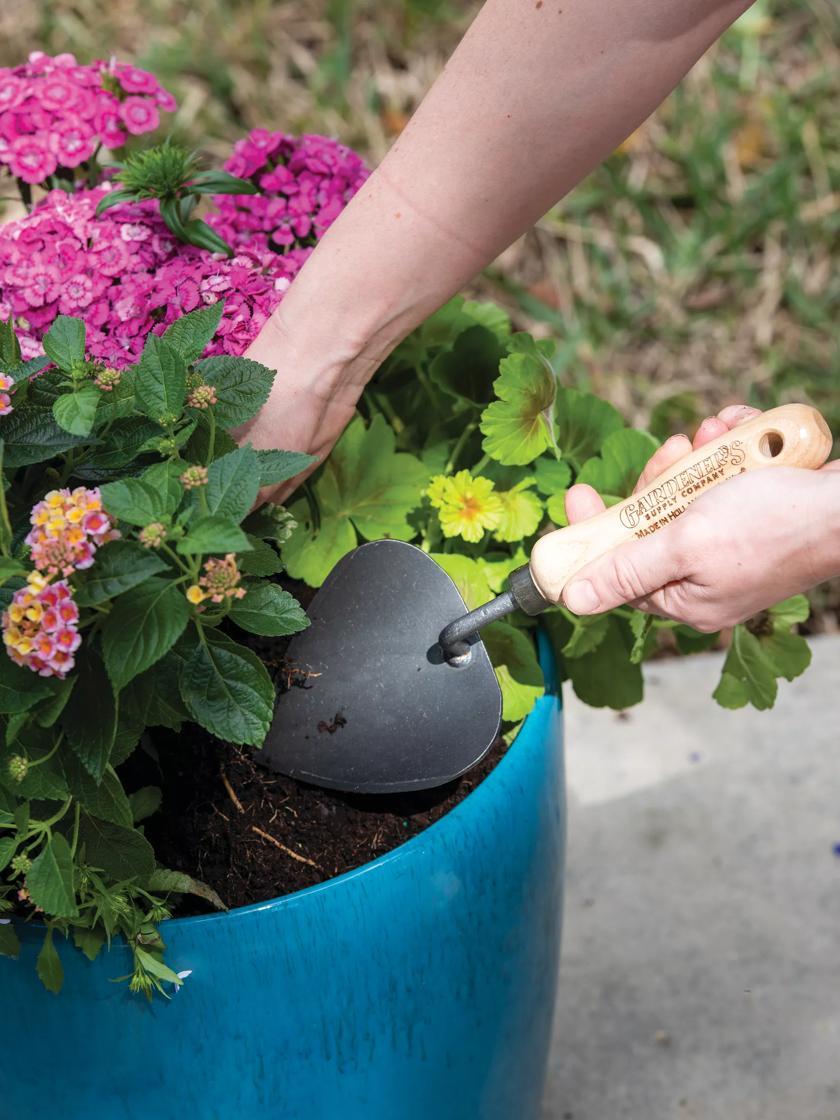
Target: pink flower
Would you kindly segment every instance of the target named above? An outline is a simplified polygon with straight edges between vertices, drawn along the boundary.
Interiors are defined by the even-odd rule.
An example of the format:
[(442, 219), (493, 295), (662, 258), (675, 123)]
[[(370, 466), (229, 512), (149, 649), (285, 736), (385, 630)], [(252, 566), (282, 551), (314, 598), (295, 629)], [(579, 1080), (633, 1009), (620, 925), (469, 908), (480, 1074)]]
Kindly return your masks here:
[(157, 78), (151, 73), (127, 64), (118, 63), (115, 72), (120, 85), (125, 92), (132, 94), (156, 94), (160, 87)]
[(61, 289), (61, 272), (54, 264), (34, 264), (25, 282), (24, 291), (29, 303), (34, 307), (40, 307), (57, 299)]
[(62, 125), (51, 137), (53, 151), (62, 165), (68, 167), (75, 167), (87, 160), (93, 155), (95, 148), (95, 135), (92, 129), (84, 122), (80, 121), (75, 124)]
[(27, 87), (25, 81), (4, 69), (0, 74), (0, 113), (16, 107), (23, 101), (27, 92)]
[(36, 184), (47, 178), (56, 170), (57, 162), (54, 154), (50, 151), (45, 136), (22, 136), (11, 143), (9, 151), (10, 158), (9, 162), (12, 174), (30, 184)]
[(74, 109), (78, 100), (78, 87), (75, 82), (61, 74), (56, 74), (48, 77), (38, 83), (36, 95), (42, 106), (47, 110), (64, 112)]
[(137, 135), (152, 131), (159, 126), (159, 114), (156, 105), (144, 97), (138, 96), (129, 96), (122, 103), (119, 110), (121, 119), (130, 133)]
[(13, 410), (11, 399), (9, 392), (13, 387), (13, 381), (8, 375), (0, 373), (0, 416), (4, 416), (10, 414)]
[(59, 305), (59, 309), (62, 314), (71, 315), (76, 314), (90, 305), (94, 297), (94, 284), (92, 279), (83, 273), (79, 273), (70, 276), (62, 282)]
[(55, 676), (63, 679), (75, 664), (74, 654), (81, 644), (81, 636), (78, 630), (78, 609), (68, 583), (64, 580), (51, 584), (38, 570), (29, 573), (27, 584), (14, 593), (9, 608), (2, 615), (3, 640), (9, 657), (17, 663), (45, 677)]
[(108, 541), (118, 537), (119, 533), (113, 530), (111, 520), (103, 510), (99, 490), (77, 487), (72, 492), (68, 489), (50, 491), (32, 510), (30, 519), (32, 528), (25, 540), (31, 551), (32, 561), (36, 569), (48, 576), (70, 576), (74, 570), (84, 570), (92, 566), (97, 548)]

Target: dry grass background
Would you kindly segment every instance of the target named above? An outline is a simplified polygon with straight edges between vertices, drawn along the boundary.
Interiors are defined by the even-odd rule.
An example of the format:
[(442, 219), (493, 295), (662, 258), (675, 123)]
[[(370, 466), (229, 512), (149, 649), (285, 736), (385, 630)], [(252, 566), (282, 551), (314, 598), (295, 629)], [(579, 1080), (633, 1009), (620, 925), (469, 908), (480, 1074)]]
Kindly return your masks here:
[[(519, 325), (562, 340), (565, 379), (610, 397), (632, 420), (662, 435), (687, 426), (731, 400), (746, 399), (763, 407), (793, 399), (813, 399), (840, 432), (840, 354), (838, 350), (840, 195), (840, 12), (834, 0), (761, 0), (698, 65), (664, 106), (597, 171), (486, 271), (475, 287), (506, 305)], [(477, 6), (460, 0), (396, 0), (386, 6), (367, 0), (204, 0), (199, 6), (174, 0), (113, 0), (106, 6), (95, 0), (9, 0), (0, 7), (0, 64), (13, 64), (35, 47), (49, 51), (72, 50), (82, 59), (116, 53), (155, 70), (179, 98), (175, 130), (219, 160), (247, 128), (260, 125), (335, 134), (377, 162), (439, 71)]]

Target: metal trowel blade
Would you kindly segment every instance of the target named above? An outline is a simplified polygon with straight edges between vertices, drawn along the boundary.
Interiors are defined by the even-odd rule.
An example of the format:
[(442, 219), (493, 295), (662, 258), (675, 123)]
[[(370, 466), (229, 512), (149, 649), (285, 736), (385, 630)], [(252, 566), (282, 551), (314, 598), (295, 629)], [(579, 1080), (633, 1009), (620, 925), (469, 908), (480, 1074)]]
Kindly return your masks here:
[(399, 541), (383, 540), (362, 545), (340, 561), (308, 607), (311, 625), (292, 640), (286, 655), (288, 665), (306, 683), (279, 696), (273, 723), (258, 760), (273, 769), (306, 782), (334, 789), (367, 793), (387, 793), (435, 787), (457, 777), (482, 759), (499, 732), (502, 696), (483, 643), (475, 641), (466, 664), (455, 667), (444, 660), (436, 640), (443, 627), (468, 609), (450, 577), (421, 549)]

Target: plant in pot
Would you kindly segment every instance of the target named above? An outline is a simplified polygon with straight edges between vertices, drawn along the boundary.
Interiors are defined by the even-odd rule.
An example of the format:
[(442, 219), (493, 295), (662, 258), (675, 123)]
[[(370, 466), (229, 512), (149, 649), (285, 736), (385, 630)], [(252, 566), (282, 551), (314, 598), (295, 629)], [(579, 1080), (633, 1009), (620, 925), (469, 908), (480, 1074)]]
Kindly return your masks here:
[[(596, 397), (563, 386), (562, 350), (513, 330), (498, 307), (456, 299), (431, 318), (385, 362), (342, 439), (290, 508), (253, 509), (259, 487), (295, 477), (311, 460), (295, 451), (257, 451), (232, 435), (265, 403), (275, 373), (241, 356), (319, 237), (366, 175), (359, 157), (332, 141), (256, 130), (237, 145), (224, 171), (203, 172), (189, 153), (167, 143), (103, 168), (93, 153), (141, 130), (141, 105), (171, 106), (153, 77), (130, 66), (38, 57), (2, 78), (21, 138), (1, 153), (32, 212), (0, 230), (0, 398), (3, 492), (0, 501), (0, 564), (4, 651), (0, 656), (0, 950), (6, 1006), (1, 1097), (16, 1115), (33, 1100), (75, 1116), (176, 1115), (190, 1105), (203, 1117), (245, 1107), (280, 1116), (536, 1117), (552, 1010), (562, 899), (563, 804), (558, 683), (564, 676), (587, 702), (624, 708), (642, 698), (641, 662), (665, 635), (684, 652), (716, 640), (624, 609), (591, 620), (552, 610), (540, 635), (524, 615), (488, 628), (485, 640), (502, 689), (504, 734), (477, 772), (432, 794), (366, 799), (326, 794), (260, 769), (257, 754), (285, 689), (307, 686), (307, 669), (284, 659), (284, 641), (308, 623), (295, 594), (316, 586), (355, 544), (384, 536), (415, 542), (443, 565), (471, 608), (491, 597), (545, 529), (564, 522), (563, 492), (577, 478), (616, 498), (627, 494), (656, 443)], [(808, 607), (796, 599), (743, 630), (726, 664), (719, 700), (767, 704), (779, 676), (793, 677), (807, 665), (807, 646), (788, 631)], [(196, 207), (209, 192), (217, 208), (198, 219)], [(52, 1077), (43, 1079), (43, 1050), (52, 1053)]]

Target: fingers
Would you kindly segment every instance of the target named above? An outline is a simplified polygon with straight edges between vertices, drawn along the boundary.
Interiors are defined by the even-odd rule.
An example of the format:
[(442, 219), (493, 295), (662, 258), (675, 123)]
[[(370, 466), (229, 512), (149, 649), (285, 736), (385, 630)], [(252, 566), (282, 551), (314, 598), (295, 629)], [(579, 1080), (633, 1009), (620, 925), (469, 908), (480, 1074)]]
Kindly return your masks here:
[(761, 414), (761, 410), (747, 405), (732, 405), (726, 407), (718, 413), (718, 419), (722, 421), (729, 430), (740, 424), (752, 419)]
[(713, 440), (725, 435), (729, 430), (726, 424), (719, 417), (709, 417), (703, 420), (696, 432), (693, 441), (693, 448), (697, 449)]
[(577, 614), (587, 615), (600, 613), (624, 604), (643, 600), (670, 582), (681, 578), (683, 574), (679, 550), (674, 548), (674, 532), (678, 527), (676, 523), (643, 540), (633, 540), (603, 555), (580, 570), (563, 591), (563, 600), (568, 609)]
[(565, 503), (566, 514), (569, 524), (575, 524), (603, 512), (606, 508), (604, 501), (592, 487), (586, 484), (577, 484), (567, 491)]
[(634, 489), (634, 494), (644, 488), (656, 477), (668, 469), (692, 450), (691, 442), (686, 435), (676, 435), (669, 438), (654, 454), (648, 462), (641, 475)]

